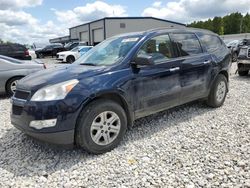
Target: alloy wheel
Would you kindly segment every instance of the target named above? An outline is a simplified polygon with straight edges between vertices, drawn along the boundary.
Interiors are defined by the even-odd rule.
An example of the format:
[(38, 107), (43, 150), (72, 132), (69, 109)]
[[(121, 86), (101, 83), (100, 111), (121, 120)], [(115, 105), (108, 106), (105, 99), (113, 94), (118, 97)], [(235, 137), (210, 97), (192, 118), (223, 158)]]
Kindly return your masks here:
[(217, 87), (216, 96), (217, 101), (220, 102), (223, 100), (226, 94), (226, 83), (223, 81), (221, 81), (218, 85)]
[(120, 132), (121, 126), (121, 122), (119, 117), (115, 112), (109, 111), (104, 111), (95, 117), (94, 121), (92, 122), (90, 132), (92, 140), (98, 145), (103, 145), (101, 146), (107, 145), (111, 143), (116, 139)]

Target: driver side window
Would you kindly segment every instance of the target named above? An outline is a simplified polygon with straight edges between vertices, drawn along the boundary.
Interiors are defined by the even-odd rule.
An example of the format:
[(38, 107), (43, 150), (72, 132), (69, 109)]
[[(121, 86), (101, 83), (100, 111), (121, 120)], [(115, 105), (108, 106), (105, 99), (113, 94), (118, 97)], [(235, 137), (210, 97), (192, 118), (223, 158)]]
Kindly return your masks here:
[(146, 56), (150, 56), (155, 64), (164, 62), (165, 61), (173, 57), (173, 49), (171, 45), (171, 41), (170, 40), (169, 35), (162, 35), (152, 38), (145, 43), (143, 45), (137, 54), (137, 57)]

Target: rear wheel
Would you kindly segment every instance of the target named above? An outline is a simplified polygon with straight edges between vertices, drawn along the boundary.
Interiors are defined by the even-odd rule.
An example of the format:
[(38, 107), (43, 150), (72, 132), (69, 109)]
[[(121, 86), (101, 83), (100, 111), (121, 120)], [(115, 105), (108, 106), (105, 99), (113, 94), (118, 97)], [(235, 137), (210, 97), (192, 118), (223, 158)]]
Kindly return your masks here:
[(75, 59), (73, 56), (69, 56), (66, 58), (66, 62), (71, 64), (72, 63), (76, 60)]
[(218, 107), (222, 106), (225, 100), (227, 93), (228, 89), (228, 85), (227, 80), (225, 76), (221, 74), (219, 74), (216, 79), (210, 91), (210, 93), (207, 100), (207, 104), (210, 106), (215, 108)]
[(93, 102), (88, 105), (81, 113), (77, 124), (76, 133), (76, 142), (79, 146), (83, 148), (88, 152), (96, 154), (100, 154), (111, 150), (117, 146), (122, 139), (126, 131), (127, 127), (127, 118), (125, 112), (122, 107), (118, 104), (112, 101), (108, 100), (101, 100), (101, 99)]
[(244, 76), (248, 75), (248, 72), (250, 71), (238, 71), (239, 76)]
[(236, 62), (238, 58), (238, 56), (236, 52), (234, 52), (232, 56), (232, 62)]
[(18, 80), (19, 80), (23, 77), (16, 77), (12, 78), (7, 82), (6, 87), (6, 92), (8, 96), (13, 96), (16, 90), (16, 88)]

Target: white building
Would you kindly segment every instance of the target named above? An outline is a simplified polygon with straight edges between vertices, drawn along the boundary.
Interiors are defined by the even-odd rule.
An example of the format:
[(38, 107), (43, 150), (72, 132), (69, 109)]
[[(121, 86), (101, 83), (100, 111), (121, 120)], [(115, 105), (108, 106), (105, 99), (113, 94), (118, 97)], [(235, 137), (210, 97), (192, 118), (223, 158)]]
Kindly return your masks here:
[[(89, 45), (95, 45), (108, 38), (119, 34), (131, 32), (143, 31), (151, 29), (166, 27), (174, 27), (178, 28), (187, 26), (181, 23), (171, 21), (152, 17), (107, 17), (102, 19), (97, 20), (87, 23), (70, 28), (69, 29), (69, 35), (71, 41), (85, 41)], [(57, 43), (55, 42), (60, 42), (60, 38), (55, 39), (51, 39), (50, 42)]]

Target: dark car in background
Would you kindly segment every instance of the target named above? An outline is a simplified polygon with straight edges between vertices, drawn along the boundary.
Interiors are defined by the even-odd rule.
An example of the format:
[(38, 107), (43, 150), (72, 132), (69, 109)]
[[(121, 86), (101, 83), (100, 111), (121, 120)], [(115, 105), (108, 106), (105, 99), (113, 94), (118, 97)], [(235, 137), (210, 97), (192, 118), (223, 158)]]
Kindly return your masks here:
[(228, 91), (229, 71), (231, 56), (230, 52), (219, 36), (210, 31), (188, 28), (183, 29), (160, 29), (144, 32), (125, 34), (110, 38), (99, 44), (71, 65), (50, 69), (27, 76), (18, 83), (16, 92), (12, 100), (12, 106), (11, 123), (16, 127), (27, 134), (40, 140), (51, 143), (63, 145), (77, 145), (89, 152), (97, 154), (109, 151), (118, 145), (122, 139), (128, 127), (133, 125), (134, 120), (161, 111), (195, 100), (204, 100), (210, 107), (219, 107), (223, 105)]
[(62, 44), (52, 44), (48, 45), (43, 48), (36, 50), (35, 51), (37, 58), (43, 58), (47, 56), (52, 56), (52, 57), (56, 56), (57, 53), (65, 50)]
[(23, 60), (31, 60), (31, 57), (28, 50), (24, 45), (12, 43), (8, 43), (6, 44), (0, 44), (0, 55), (2, 55), (18, 59)]
[(250, 68), (250, 39), (246, 39), (243, 41), (244, 45), (245, 46), (242, 46), (239, 53), (237, 65), (238, 67), (238, 73), (240, 76), (244, 76), (248, 75)]
[(237, 62), (239, 54), (241, 47), (245, 46), (246, 44), (247, 46), (248, 39), (242, 39), (240, 40), (236, 40), (230, 41), (226, 43), (227, 47), (231, 50), (232, 58), (232, 62)]
[(231, 50), (232, 58), (232, 62), (236, 62), (237, 61), (240, 49), (243, 45), (243, 40), (234, 40), (232, 41), (228, 41), (230, 42), (226, 43), (227, 47)]
[(81, 42), (77, 41), (79, 42), (70, 42), (66, 44), (65, 43), (64, 50), (65, 51), (69, 51), (78, 46), (85, 46), (88, 44), (85, 42)]

